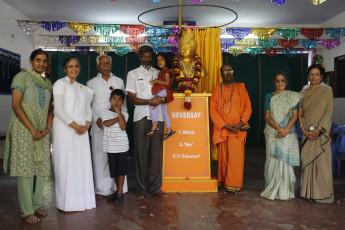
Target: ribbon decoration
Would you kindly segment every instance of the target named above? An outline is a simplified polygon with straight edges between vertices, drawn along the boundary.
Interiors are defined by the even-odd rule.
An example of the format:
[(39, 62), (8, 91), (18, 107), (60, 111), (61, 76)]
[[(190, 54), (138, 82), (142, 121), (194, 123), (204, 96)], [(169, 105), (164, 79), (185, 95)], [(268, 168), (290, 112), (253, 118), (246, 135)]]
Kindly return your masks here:
[(240, 40), (249, 35), (251, 32), (252, 31), (251, 28), (226, 28), (226, 33), (233, 36), (235, 39)]
[(299, 43), (304, 47), (307, 49), (313, 49), (317, 44), (318, 46), (318, 42), (316, 39), (315, 41), (311, 40), (299, 40)]
[(293, 48), (294, 46), (298, 45), (298, 40), (290, 40), (290, 41), (282, 39), (279, 39), (278, 42), (278, 44), (282, 46), (286, 49), (289, 50)]
[(344, 35), (345, 37), (345, 28), (329, 28), (325, 30), (327, 35), (335, 39), (340, 40)]
[(276, 28), (252, 28), (252, 30), (251, 30), (253, 34), (259, 37), (260, 38), (258, 39), (265, 40), (271, 37), (277, 30)]
[(57, 36), (45, 36), (42, 38), (45, 43), (49, 44), (59, 42), (59, 37)]
[(145, 43), (146, 39), (146, 37), (127, 37), (125, 38), (127, 43), (132, 47), (132, 51), (137, 53), (140, 45)]
[(146, 26), (145, 30), (147, 34), (148, 33), (151, 36), (165, 36), (171, 31), (171, 27), (162, 27), (162, 26), (160, 27)]
[(275, 46), (279, 45), (278, 44), (278, 40), (276, 39), (270, 39), (264, 40), (258, 39), (258, 44), (262, 47), (267, 50), (269, 50)]
[(326, 1), (327, 0), (308, 0), (311, 2), (315, 5), (318, 5)]
[(68, 46), (66, 47), (70, 47), (70, 44), (75, 44), (79, 42), (80, 40), (80, 36), (59, 36), (59, 40), (62, 44)]
[(105, 36), (104, 39), (106, 42), (110, 44), (110, 46), (116, 46), (122, 42), (123, 41), (123, 37), (119, 37)]
[(230, 48), (231, 46), (235, 45), (235, 41), (236, 41), (235, 39), (223, 38), (221, 38), (221, 48), (225, 50), (226, 49)]
[(75, 51), (82, 55), (85, 55), (89, 53), (90, 51), (90, 46), (76, 46), (75, 49)]
[(238, 48), (230, 47), (232, 48), (228, 48), (227, 51), (227, 52), (231, 54), (235, 57), (239, 56), (244, 50), (242, 48)]
[(271, 0), (271, 2), (275, 3), (277, 5), (281, 5), (288, 1), (289, 0)]
[(97, 46), (99, 47), (94, 47), (94, 51), (99, 54), (106, 54), (111, 51), (112, 47), (108, 46)]
[(66, 25), (79, 35), (81, 35), (87, 32), (92, 29), (93, 29), (94, 26), (91, 24), (81, 23), (77, 23), (71, 22)]
[(170, 47), (153, 47), (153, 49), (156, 54), (161, 53), (161, 52), (166, 53), (170, 52)]
[(65, 22), (60, 22), (56, 21), (48, 22), (42, 21), (41, 23), (41, 27), (46, 30), (50, 32), (51, 31), (57, 31), (61, 29), (62, 28), (67, 26), (67, 23)]
[(81, 42), (87, 43), (92, 46), (97, 43), (98, 43), (99, 39), (100, 41), (101, 36), (81, 36), (80, 39)]
[(278, 34), (283, 37), (287, 40), (290, 40), (296, 37), (301, 33), (301, 29), (299, 28), (278, 28), (277, 31)]
[(170, 52), (175, 54), (176, 56), (178, 53), (178, 48), (174, 46), (172, 47), (170, 47)]
[(242, 49), (249, 48), (253, 46), (257, 45), (257, 39), (255, 39), (251, 38), (253, 39), (249, 39), (235, 40), (235, 42), (236, 44), (241, 45)]
[(94, 26), (94, 30), (104, 36), (109, 36), (110, 32), (113, 33), (114, 33), (118, 30), (120, 26), (118, 25), (101, 24), (95, 24)]
[(147, 37), (147, 42), (151, 44), (155, 48), (159, 47), (168, 42), (168, 38), (164, 37), (155, 36), (153, 37)]
[(317, 64), (317, 65), (322, 63), (323, 57), (321, 55), (317, 54), (316, 53), (313, 57), (312, 64)]
[(41, 27), (40, 23), (32, 21), (18, 20), (17, 19), (17, 23), (20, 28), (25, 32), (30, 35), (31, 35), (39, 29), (41, 28)]
[(263, 48), (246, 48), (245, 51), (249, 53), (251, 56), (255, 57), (259, 54), (263, 52)]
[(330, 50), (340, 45), (340, 40), (332, 39), (330, 40), (321, 40), (319, 41), (319, 45), (323, 46), (323, 47), (328, 49), (329, 50)]
[(130, 37), (137, 37), (145, 31), (145, 26), (141, 25), (120, 25), (119, 29), (121, 29), (119, 30), (126, 34)]
[(313, 28), (302, 28), (301, 30), (301, 34), (307, 38), (309, 38), (311, 40), (315, 40), (320, 37), (321, 37), (325, 29), (321, 28), (323, 29)]
[(277, 55), (277, 53), (281, 50), (279, 49), (273, 48), (275, 49), (271, 49), (267, 50), (268, 49), (263, 49), (263, 50), (269, 57), (273, 57), (273, 56)]
[(114, 51), (117, 55), (121, 56), (121, 57), (125, 55), (131, 51), (131, 47), (127, 46), (122, 46), (124, 47), (116, 47)]
[(168, 40), (170, 44), (176, 47), (178, 47), (179, 38), (177, 37), (169, 37)]

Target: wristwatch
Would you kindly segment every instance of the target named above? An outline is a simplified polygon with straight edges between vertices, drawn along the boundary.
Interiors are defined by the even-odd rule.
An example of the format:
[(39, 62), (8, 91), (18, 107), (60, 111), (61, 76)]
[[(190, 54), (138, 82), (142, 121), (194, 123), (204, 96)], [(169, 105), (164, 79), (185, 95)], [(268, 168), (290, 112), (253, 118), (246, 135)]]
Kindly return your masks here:
[(162, 97), (162, 103), (165, 103), (166, 101), (165, 97)]

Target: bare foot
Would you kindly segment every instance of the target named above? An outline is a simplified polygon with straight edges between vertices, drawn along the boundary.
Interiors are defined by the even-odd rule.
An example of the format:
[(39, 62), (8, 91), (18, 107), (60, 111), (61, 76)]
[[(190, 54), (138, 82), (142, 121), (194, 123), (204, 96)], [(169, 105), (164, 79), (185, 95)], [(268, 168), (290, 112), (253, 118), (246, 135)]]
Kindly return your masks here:
[(139, 193), (137, 197), (139, 200), (143, 200), (145, 196), (144, 193)]
[(104, 197), (104, 196), (100, 194), (96, 194), (96, 199), (103, 199)]
[(26, 216), (25, 215), (24, 219), (26, 222), (31, 224), (36, 223), (40, 221), (40, 219), (33, 214), (30, 215)]
[(47, 216), (48, 215), (48, 211), (40, 209), (41, 208), (39, 208), (35, 210), (35, 214), (42, 216)]
[(227, 193), (227, 192), (222, 186), (220, 189), (219, 187), (218, 193), (222, 195), (226, 195)]

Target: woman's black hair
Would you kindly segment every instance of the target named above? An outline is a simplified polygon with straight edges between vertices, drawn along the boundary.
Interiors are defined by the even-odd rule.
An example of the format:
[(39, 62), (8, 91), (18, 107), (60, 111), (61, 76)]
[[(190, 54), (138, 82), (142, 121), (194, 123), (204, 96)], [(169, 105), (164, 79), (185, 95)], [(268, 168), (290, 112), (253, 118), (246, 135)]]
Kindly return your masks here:
[(319, 64), (314, 64), (310, 66), (309, 66), (306, 72), (307, 77), (308, 76), (311, 70), (317, 68), (320, 72), (321, 76), (325, 76), (325, 69)]
[(161, 52), (157, 54), (157, 59), (158, 57), (158, 56), (162, 56), (165, 60), (165, 66), (170, 69), (173, 67), (172, 59), (170, 57), (168, 53)]
[(48, 53), (43, 50), (40, 48), (35, 50), (31, 53), (30, 58), (30, 60), (34, 60), (34, 59), (37, 55), (44, 54), (46, 55), (47, 59), (49, 58)]
[(278, 75), (282, 75), (287, 82), (288, 80), (288, 78), (286, 73), (282, 71), (277, 71), (279, 72), (275, 72), (273, 75), (273, 83), (275, 81)]
[(79, 68), (81, 68), (79, 60), (74, 56), (70, 56), (66, 58), (65, 58), (62, 65), (64, 70), (65, 68), (66, 70), (67, 65), (72, 59), (76, 59), (79, 65)]

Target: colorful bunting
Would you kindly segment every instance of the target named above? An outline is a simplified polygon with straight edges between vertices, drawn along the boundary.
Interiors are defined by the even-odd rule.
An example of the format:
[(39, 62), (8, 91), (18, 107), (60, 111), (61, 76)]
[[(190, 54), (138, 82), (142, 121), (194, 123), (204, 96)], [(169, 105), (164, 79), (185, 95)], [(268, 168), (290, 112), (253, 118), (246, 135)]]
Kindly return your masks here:
[(325, 30), (326, 34), (331, 37), (338, 40), (345, 36), (345, 28), (328, 28), (326, 29)]
[(318, 28), (302, 28), (301, 30), (301, 34), (307, 38), (309, 38), (311, 40), (316, 40), (317, 38), (321, 37), (325, 29), (321, 28), (322, 29)]
[(114, 51), (117, 55), (122, 56), (126, 55), (127, 53), (131, 52), (131, 47), (127, 46), (122, 46), (124, 47), (116, 47)]
[(288, 1), (289, 0), (271, 0), (271, 2), (275, 3), (277, 5), (281, 5)]
[(170, 52), (170, 47), (153, 47), (153, 49), (156, 54), (161, 53), (161, 52), (166, 53)]
[(168, 26), (162, 27), (156, 27), (150, 26), (146, 26), (145, 30), (147, 34), (148, 33), (151, 36), (165, 36), (171, 31), (171, 27), (166, 27)]
[(326, 1), (327, 0), (308, 0), (311, 2), (315, 5), (318, 5)]
[(152, 46), (156, 48), (159, 47), (168, 42), (168, 38), (164, 37), (155, 36), (153, 37), (147, 37), (147, 42), (151, 44)]
[(263, 49), (263, 50), (269, 57), (273, 57), (273, 56), (277, 55), (277, 53), (281, 50), (279, 49), (272, 49), (266, 50), (268, 49)]
[(321, 40), (319, 41), (319, 45), (320, 45), (328, 49), (329, 50), (330, 50), (340, 45), (340, 40), (333, 39), (331, 40)]
[(275, 46), (279, 45), (278, 44), (278, 40), (276, 39), (270, 39), (264, 40), (258, 39), (258, 44), (262, 47), (267, 50), (269, 50)]
[(317, 40), (313, 41), (315, 40), (299, 40), (299, 42), (301, 45), (307, 49), (313, 49), (317, 44), (318, 46), (318, 42)]
[(259, 39), (265, 40), (269, 38), (275, 33), (277, 29), (275, 28), (252, 28), (252, 33), (258, 37), (259, 37)]
[(279, 38), (278, 43), (286, 49), (289, 50), (293, 48), (294, 46), (298, 45), (298, 40), (290, 40), (290, 41), (282, 39), (280, 39)]
[(17, 23), (20, 28), (25, 32), (30, 35), (31, 35), (39, 29), (41, 28), (41, 27), (40, 23), (33, 21), (18, 20)]
[(141, 25), (120, 25), (119, 29), (124, 33), (130, 37), (137, 37), (145, 31), (145, 26)]
[(290, 40), (296, 37), (301, 33), (301, 29), (299, 28), (278, 28), (277, 31), (278, 34), (283, 37), (287, 40)]
[(110, 44), (110, 46), (116, 46), (122, 42), (123, 41), (123, 37), (117, 37), (105, 36), (104, 38), (106, 42)]
[(109, 53), (112, 49), (112, 47), (108, 46), (100, 46), (98, 47), (94, 47), (94, 51), (99, 54), (105, 54)]
[(101, 37), (102, 36), (81, 36), (80, 39), (81, 42), (87, 43), (92, 46), (97, 43), (98, 43)]
[(80, 36), (59, 36), (59, 40), (61, 43), (62, 44), (68, 46), (66, 47), (70, 47), (70, 44), (75, 44), (79, 42), (80, 40)]
[(236, 48), (232, 47), (228, 49), (227, 48), (227, 52), (231, 54), (235, 57), (239, 56), (244, 50), (241, 48)]
[(94, 26), (91, 24), (81, 23), (77, 23), (71, 22), (66, 25), (79, 35), (82, 35), (92, 29), (93, 29)]
[(118, 25), (101, 24), (95, 24), (94, 26), (94, 30), (104, 36), (109, 36), (110, 32), (113, 33), (114, 33), (118, 30), (120, 26)]
[(51, 31), (57, 31), (61, 29), (62, 28), (67, 26), (67, 23), (65, 22), (51, 21), (53, 22), (44, 22), (44, 20), (41, 24), (41, 27), (46, 30), (50, 32)]
[(249, 53), (251, 56), (255, 57), (259, 54), (263, 52), (263, 48), (248, 48), (244, 50)]
[(223, 49), (227, 49), (234, 45), (235, 45), (235, 41), (236, 41), (235, 39), (221, 38), (221, 48)]
[(254, 39), (249, 39), (235, 40), (235, 43), (239, 45), (241, 45), (242, 49), (249, 48), (256, 45), (257, 43), (257, 39), (256, 39), (252, 38)]
[(76, 46), (75, 48), (76, 52), (77, 52), (82, 55), (85, 55), (89, 53), (90, 51), (90, 46)]
[(247, 36), (251, 33), (251, 28), (226, 28), (226, 33), (233, 36), (235, 39), (240, 40)]

